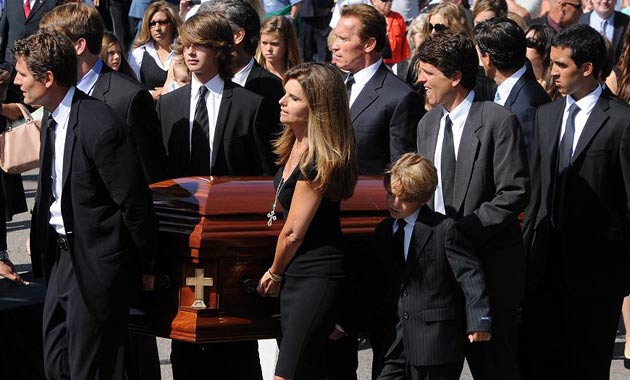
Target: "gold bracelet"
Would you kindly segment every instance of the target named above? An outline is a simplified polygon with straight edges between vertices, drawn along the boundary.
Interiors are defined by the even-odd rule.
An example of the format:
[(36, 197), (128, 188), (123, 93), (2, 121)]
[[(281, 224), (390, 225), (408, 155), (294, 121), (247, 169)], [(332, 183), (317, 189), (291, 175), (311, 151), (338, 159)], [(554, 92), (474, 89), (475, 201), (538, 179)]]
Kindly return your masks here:
[(271, 280), (275, 282), (279, 282), (281, 281), (283, 276), (278, 274), (273, 273), (271, 270), (271, 268), (268, 269), (268, 273), (270, 276)]

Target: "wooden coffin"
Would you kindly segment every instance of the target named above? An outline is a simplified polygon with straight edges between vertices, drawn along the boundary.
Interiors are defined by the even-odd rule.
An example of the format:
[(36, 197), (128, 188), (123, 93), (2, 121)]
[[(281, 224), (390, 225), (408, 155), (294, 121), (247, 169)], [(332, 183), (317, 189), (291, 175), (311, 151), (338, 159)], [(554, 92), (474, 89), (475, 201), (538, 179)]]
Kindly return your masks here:
[[(253, 177), (192, 177), (165, 181), (151, 185), (154, 204), (160, 223), (159, 272), (172, 281), (168, 287), (143, 296), (141, 307), (132, 314), (130, 331), (198, 343), (258, 339), (279, 336), (279, 304), (277, 299), (260, 297), (255, 291), (259, 278), (270, 266), (274, 255), (277, 237), (282, 227), (281, 217), (269, 228), (267, 219), (275, 194), (271, 178)], [(353, 197), (342, 203), (342, 226), (349, 249), (357, 255), (373, 246), (373, 233), (375, 225), (386, 215), (385, 194), (381, 177), (361, 177)]]

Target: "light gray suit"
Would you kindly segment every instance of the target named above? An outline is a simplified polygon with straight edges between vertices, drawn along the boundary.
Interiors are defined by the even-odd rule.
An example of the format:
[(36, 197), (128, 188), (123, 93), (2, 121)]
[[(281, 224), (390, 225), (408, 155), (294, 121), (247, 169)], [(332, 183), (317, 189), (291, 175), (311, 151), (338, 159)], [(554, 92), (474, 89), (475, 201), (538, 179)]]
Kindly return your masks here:
[[(468, 346), (467, 357), (475, 379), (493, 378), (518, 379), (518, 370), (513, 355), (516, 348), (516, 309), (522, 304), (525, 282), (525, 257), (518, 215), (526, 207), (529, 197), (529, 178), (526, 152), (519, 123), (515, 115), (504, 108), (491, 102), (473, 102), (465, 123), (458, 152), (453, 195), (453, 203), (460, 230), (472, 244), (480, 258), (486, 278), (494, 320), (493, 337), (490, 344)], [(418, 154), (434, 159), (443, 107), (436, 107), (427, 113), (418, 124)], [(479, 367), (492, 368), (493, 373), (487, 373)], [(494, 360), (490, 357), (499, 355)]]

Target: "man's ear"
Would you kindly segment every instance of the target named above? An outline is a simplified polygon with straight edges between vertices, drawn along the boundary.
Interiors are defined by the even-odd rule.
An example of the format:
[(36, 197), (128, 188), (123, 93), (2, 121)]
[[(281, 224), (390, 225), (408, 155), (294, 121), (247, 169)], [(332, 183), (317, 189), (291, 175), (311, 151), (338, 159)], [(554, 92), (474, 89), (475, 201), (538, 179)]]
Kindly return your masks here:
[(370, 37), (364, 44), (364, 50), (366, 53), (370, 53), (374, 51), (376, 48), (376, 38), (372, 37)]
[(243, 42), (244, 39), (246, 34), (244, 29), (243, 28), (239, 28), (236, 32), (233, 33), (234, 39), (234, 44), (237, 45), (238, 45)]
[(76, 51), (77, 56), (81, 56), (86, 50), (87, 52), (87, 42), (84, 38), (80, 37), (77, 41), (74, 42), (75, 53)]
[(46, 88), (51, 88), (54, 82), (54, 74), (50, 71), (46, 71), (44, 75), (44, 77), (43, 81)]
[(452, 81), (451, 85), (453, 88), (460, 84), (463, 76), (461, 72), (460, 71), (456, 71), (451, 78), (448, 78)]
[[(582, 70), (582, 75), (585, 77), (589, 77), (594, 74), (594, 67), (592, 63), (593, 62), (584, 62), (580, 67), (581, 72)], [(601, 72), (594, 76), (597, 80), (597, 78), (600, 74), (601, 76)]]

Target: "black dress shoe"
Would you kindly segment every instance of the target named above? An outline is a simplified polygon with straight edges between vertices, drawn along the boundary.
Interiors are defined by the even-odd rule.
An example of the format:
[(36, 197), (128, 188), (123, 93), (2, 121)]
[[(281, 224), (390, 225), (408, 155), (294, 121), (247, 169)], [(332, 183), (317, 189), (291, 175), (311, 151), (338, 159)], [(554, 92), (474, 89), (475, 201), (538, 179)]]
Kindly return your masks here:
[(624, 366), (625, 368), (630, 370), (630, 358), (628, 358), (624, 357)]

